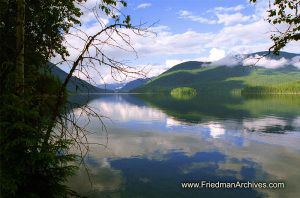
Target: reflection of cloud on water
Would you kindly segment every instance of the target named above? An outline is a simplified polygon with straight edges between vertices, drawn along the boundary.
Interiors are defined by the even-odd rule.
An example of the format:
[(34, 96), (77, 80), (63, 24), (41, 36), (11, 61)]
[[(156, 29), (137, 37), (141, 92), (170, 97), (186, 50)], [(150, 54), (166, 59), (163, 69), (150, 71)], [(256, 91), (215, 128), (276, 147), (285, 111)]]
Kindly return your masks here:
[[(164, 154), (169, 152), (172, 150), (181, 150), (188, 155), (191, 155), (196, 152), (200, 150), (208, 150), (211, 148), (209, 143), (200, 143), (205, 139), (199, 139), (198, 134), (189, 133), (188, 135), (184, 135), (176, 132), (172, 133), (165, 133), (146, 131), (137, 131), (131, 130), (121, 129), (115, 128), (117, 129), (112, 129), (109, 133), (108, 149), (102, 149), (98, 146), (91, 147), (91, 154), (100, 159), (104, 157), (119, 158), (129, 158), (135, 156), (142, 156), (151, 159), (161, 159), (159, 154)], [(90, 137), (90, 142), (100, 142), (101, 140), (99, 136)]]
[[(120, 170), (116, 170), (112, 168), (106, 167), (89, 167), (88, 172), (89, 170), (89, 176), (87, 173), (85, 168), (81, 167), (77, 172), (78, 173), (70, 178), (68, 183), (69, 187), (75, 190), (79, 193), (83, 195), (94, 197), (99, 193), (104, 192), (113, 192), (118, 191), (122, 188), (123, 182), (122, 172)], [(91, 185), (90, 178), (92, 182), (92, 184)]]
[(208, 125), (209, 129), (210, 129), (210, 133), (211, 137), (215, 138), (219, 138), (218, 137), (225, 134), (225, 130), (221, 124), (212, 123)]
[(165, 119), (166, 115), (161, 111), (157, 109), (151, 108), (149, 108), (145, 106), (139, 106), (128, 104), (130, 103), (118, 102), (111, 103), (104, 101), (99, 101), (97, 104), (97, 108), (99, 108), (102, 115), (105, 115), (110, 117), (111, 119), (116, 120), (124, 121), (137, 120), (143, 121), (152, 120), (158, 120)]
[(245, 166), (245, 164), (236, 160), (237, 161), (233, 161), (228, 159), (227, 160), (218, 164), (219, 166), (219, 174), (226, 174), (226, 176), (235, 176), (239, 179), (243, 179), (241, 175), (239, 174), (244, 166)]
[(267, 118), (251, 119), (247, 119), (243, 121), (243, 126), (247, 129), (253, 131), (262, 131), (269, 127), (276, 126), (285, 126), (287, 125), (286, 121), (275, 117), (265, 117)]
[(177, 126), (181, 126), (184, 124), (182, 122), (175, 119), (171, 117), (167, 117), (166, 120), (166, 126), (169, 127)]
[(191, 163), (189, 166), (185, 167), (182, 168), (182, 173), (185, 174), (189, 174), (196, 170), (197, 169), (199, 169), (210, 168), (215, 166), (219, 163), (214, 162), (210, 162), (204, 161), (206, 162), (199, 162)]
[(298, 128), (300, 131), (300, 116), (299, 116), (295, 118), (292, 123), (294, 127)]
[[(123, 122), (134, 121), (133, 124), (143, 121), (148, 123), (142, 129), (136, 127), (130, 128), (117, 124), (109, 127), (109, 142), (108, 149), (92, 146), (90, 155), (89, 165), (91, 169), (92, 179), (95, 182), (93, 196), (98, 197), (104, 193), (117, 193), (112, 196), (120, 197), (119, 191), (124, 189), (124, 183), (132, 173), (136, 174), (137, 181), (146, 185), (154, 181), (151, 175), (138, 175), (134, 168), (141, 170), (153, 167), (147, 162), (161, 165), (168, 164), (169, 168), (174, 168), (177, 161), (184, 163), (180, 168), (182, 174), (193, 175), (196, 171), (226, 178), (245, 179), (250, 172), (252, 178), (264, 180), (281, 180), (287, 182), (287, 189), (280, 191), (271, 191), (255, 190), (266, 192), (272, 197), (293, 197), (300, 192), (297, 183), (300, 179), (300, 173), (298, 169), (300, 162), (299, 147), (300, 137), (295, 133), (284, 135), (268, 134), (243, 132), (243, 128), (248, 128), (257, 131), (261, 131), (274, 125), (285, 126), (289, 124), (300, 128), (300, 116), (290, 121), (274, 117), (246, 119), (242, 122), (234, 121), (207, 122), (190, 126), (185, 125), (184, 130), (180, 127), (184, 124), (174, 118), (166, 115), (161, 110), (127, 103), (121, 100), (110, 102), (101, 100), (94, 103), (100, 109), (102, 114), (107, 115), (114, 120)], [(72, 187), (84, 191), (91, 189), (85, 172), (81, 170), (76, 178), (72, 179)], [(221, 160), (205, 160), (205, 156), (199, 157), (199, 153), (205, 153), (211, 157), (215, 151), (225, 157)], [(101, 142), (105, 137), (93, 135), (88, 137), (93, 142)], [(165, 128), (154, 128), (153, 120), (157, 120)], [(147, 160), (145, 166), (134, 164), (131, 160), (140, 161)], [(128, 168), (121, 171), (124, 166), (119, 162), (128, 161)], [(239, 139), (244, 142), (239, 145), (235, 144), (233, 138)], [(169, 154), (181, 152), (181, 154), (172, 158)], [(157, 172), (162, 171), (161, 166), (157, 166)], [(162, 180), (165, 173), (161, 172)], [(132, 171), (126, 176), (127, 171)], [(196, 155), (198, 161), (194, 161)]]
[[(240, 179), (245, 179), (245, 171), (251, 171), (255, 178), (266, 180), (263, 176), (269, 175), (269, 179), (286, 181), (289, 186), (288, 190), (291, 193), (295, 192), (300, 193), (295, 184), (300, 180), (300, 174), (298, 168), (300, 161), (299, 152), (287, 147), (284, 148), (280, 146), (254, 142), (245, 140), (248, 143), (241, 147), (226, 143), (221, 139), (205, 139), (196, 134), (179, 131), (174, 133), (146, 132), (122, 129), (114, 129), (110, 134), (109, 145), (107, 150), (100, 147), (92, 147), (90, 154), (91, 158), (97, 163), (91, 162), (95, 177), (103, 177), (95, 181), (99, 183), (95, 186), (104, 192), (118, 191), (122, 187), (124, 180), (122, 172), (117, 172), (118, 168), (111, 165), (112, 162), (124, 159), (130, 160), (135, 159), (154, 161), (161, 161), (162, 164), (170, 159), (168, 154), (176, 151), (180, 151), (186, 156), (183, 161), (188, 165), (181, 167), (182, 174), (193, 174), (194, 171), (216, 169), (210, 173), (216, 176), (229, 177)], [(197, 158), (201, 161), (188, 160), (194, 158), (196, 154), (206, 152), (208, 156), (211, 156), (216, 150), (226, 157), (222, 160), (217, 161), (213, 158), (207, 162), (205, 156)], [(285, 191), (263, 191), (271, 193), (272, 197), (293, 197)], [(142, 183), (146, 184), (152, 180), (146, 176), (139, 175), (138, 180)], [(107, 182), (103, 180), (108, 177), (112, 179), (112, 187), (107, 186)], [(212, 129), (222, 129), (221, 125), (210, 123)], [(94, 136), (93, 139), (97, 142), (98, 137)], [(147, 182), (144, 180), (139, 178), (147, 178)], [(134, 163), (131, 167), (134, 168)]]

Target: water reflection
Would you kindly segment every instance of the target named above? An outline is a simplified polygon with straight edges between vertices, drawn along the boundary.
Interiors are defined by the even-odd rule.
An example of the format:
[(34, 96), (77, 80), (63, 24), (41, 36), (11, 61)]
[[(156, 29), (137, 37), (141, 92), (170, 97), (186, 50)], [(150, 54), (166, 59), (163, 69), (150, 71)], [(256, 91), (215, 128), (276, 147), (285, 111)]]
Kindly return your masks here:
[[(300, 161), (299, 145), (300, 141), (300, 119), (298, 102), (292, 109), (294, 99), (283, 99), (286, 101), (277, 101), (273, 99), (251, 99), (235, 98), (222, 100), (218, 99), (198, 98), (191, 101), (184, 101), (172, 100), (167, 96), (151, 98), (147, 96), (109, 95), (92, 101), (90, 105), (98, 107), (101, 113), (111, 118), (113, 122), (107, 121), (109, 138), (109, 144), (107, 149), (92, 147), (87, 163), (89, 167), (93, 186), (90, 186), (88, 177), (82, 168), (77, 175), (70, 179), (70, 186), (88, 197), (202, 197), (298, 197), (300, 193), (298, 186), (300, 175), (298, 168)], [(286, 189), (280, 190), (252, 189), (223, 189), (213, 190), (205, 189), (183, 190), (180, 186), (180, 182), (187, 181), (282, 181), (286, 182)], [(89, 137), (90, 141), (102, 143), (105, 137), (94, 134)], [(99, 130), (99, 125), (94, 120), (89, 127), (94, 130)], [(258, 107), (264, 107), (257, 110), (253, 109), (253, 103)], [(272, 102), (269, 107), (264, 106), (267, 102)]]

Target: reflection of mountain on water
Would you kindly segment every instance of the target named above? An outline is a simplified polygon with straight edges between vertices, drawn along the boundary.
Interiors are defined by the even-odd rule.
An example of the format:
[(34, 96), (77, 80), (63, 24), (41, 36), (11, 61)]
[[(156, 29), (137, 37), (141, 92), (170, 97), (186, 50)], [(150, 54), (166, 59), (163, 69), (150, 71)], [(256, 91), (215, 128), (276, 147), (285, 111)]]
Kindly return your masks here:
[[(269, 97), (261, 98), (246, 98), (227, 96), (199, 97), (193, 101), (182, 101), (174, 100), (169, 96), (161, 96), (155, 95), (154, 97), (138, 95), (114, 95), (99, 95), (100, 97), (91, 101), (89, 105), (99, 109), (100, 113), (113, 119), (114, 123), (108, 126), (109, 139), (107, 148), (91, 145), (89, 155), (86, 161), (89, 168), (90, 178), (93, 182), (93, 186), (89, 184), (89, 179), (83, 167), (76, 176), (72, 177), (70, 181), (70, 187), (89, 197), (176, 197), (270, 197), (274, 198), (287, 197), (295, 197), (300, 193), (298, 185), (300, 175), (298, 168), (300, 162), (299, 153), (299, 133), (286, 133), (286, 131), (300, 131), (300, 121), (298, 99)], [(287, 184), (285, 189), (202, 189), (181, 189), (180, 182), (191, 181), (204, 181), (264, 181), (268, 182), (283, 181)], [(90, 142), (104, 143), (106, 140), (104, 136), (95, 134), (88, 136)], [(91, 123), (87, 129), (97, 129), (97, 119), (91, 119)], [(190, 112), (196, 114), (191, 118), (185, 115)], [(270, 134), (261, 134), (255, 132), (266, 132)], [(246, 132), (246, 128), (255, 133)], [(198, 124), (184, 124), (195, 122)]]
[(147, 106), (146, 102), (143, 100), (137, 97), (134, 97), (137, 95), (133, 94), (119, 94), (115, 95), (115, 97), (109, 97), (109, 95), (107, 95), (104, 99), (103, 97), (103, 101), (113, 102), (113, 101), (125, 103), (128, 103), (138, 107), (142, 107)]
[(286, 117), (293, 118), (297, 116), (299, 116), (300, 108), (300, 97), (297, 95), (248, 95), (250, 96), (246, 96), (242, 97), (244, 98), (242, 105), (235, 104), (236, 108), (241, 108), (245, 109), (250, 112), (251, 112), (252, 117), (260, 117), (263, 115), (273, 115), (279, 117)]
[(242, 98), (228, 96), (228, 95), (211, 95), (198, 96), (193, 98), (189, 100), (177, 100), (167, 95), (157, 97), (159, 96), (150, 97), (152, 96), (144, 96), (142, 97), (152, 105), (161, 109), (168, 114), (172, 116), (181, 121), (193, 123), (200, 123), (203, 121), (212, 120), (212, 121), (229, 119), (240, 120), (246, 117), (250, 116), (249, 112), (242, 109), (236, 109), (228, 107), (229, 105), (240, 104), (243, 102)]
[[(100, 110), (101, 114), (114, 119), (123, 121), (136, 127), (137, 121), (156, 122), (158, 127), (160, 123), (167, 127), (180, 126), (185, 123), (188, 124), (201, 124), (210, 128), (218, 136), (223, 133), (224, 129), (242, 129), (248, 132), (258, 132), (282, 134), (289, 132), (300, 131), (299, 117), (300, 107), (300, 98), (293, 96), (252, 97), (248, 98), (226, 95), (212, 95), (198, 96), (189, 100), (177, 100), (168, 95), (148, 95), (114, 94), (97, 94), (83, 95), (71, 96), (67, 99), (73, 103), (73, 108), (83, 106), (89, 103), (95, 105)], [(229, 124), (234, 122), (236, 124)]]
[(287, 131), (292, 131), (295, 129), (291, 126), (286, 126), (274, 125), (276, 126), (272, 126), (266, 127), (266, 128), (262, 130), (262, 132), (267, 133), (272, 133), (283, 134)]
[[(294, 127), (294, 121), (298, 118), (300, 110), (300, 98), (296, 96), (284, 96), (254, 97), (248, 98), (226, 95), (210, 95), (198, 96), (189, 100), (177, 100), (167, 95), (140, 95), (139, 97), (144, 99), (152, 106), (160, 109), (167, 114), (178, 121), (188, 123), (197, 123), (216, 122), (226, 120), (231, 120), (243, 124), (246, 130), (251, 131), (256, 131), (270, 133), (283, 133), (287, 131), (300, 131), (299, 127)], [(268, 121), (273, 119), (275, 121), (270, 123)], [(261, 123), (255, 123), (256, 121)]]

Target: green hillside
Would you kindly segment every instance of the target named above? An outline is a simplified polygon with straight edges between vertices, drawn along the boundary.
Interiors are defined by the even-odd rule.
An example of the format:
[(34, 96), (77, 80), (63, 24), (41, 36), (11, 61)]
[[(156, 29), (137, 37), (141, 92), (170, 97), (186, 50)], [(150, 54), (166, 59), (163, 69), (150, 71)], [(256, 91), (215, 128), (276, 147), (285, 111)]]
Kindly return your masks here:
[(140, 94), (135, 97), (140, 97), (150, 105), (160, 109), (173, 118), (179, 121), (183, 121), (189, 123), (197, 123), (211, 121), (225, 120), (229, 119), (238, 121), (242, 121), (245, 117), (250, 118), (259, 118), (264, 115), (276, 115), (293, 119), (299, 115), (300, 109), (300, 97), (293, 95), (251, 95), (244, 97), (237, 97), (230, 95), (222, 95), (222, 97), (216, 97), (216, 95), (205, 94), (194, 97), (187, 100), (179, 100), (168, 94)]
[[(300, 80), (300, 70), (291, 65), (276, 69), (268, 69), (260, 67), (248, 66), (236, 66), (232, 67), (224, 66), (208, 66), (202, 62), (193, 62), (182, 63), (173, 67), (152, 80), (146, 84), (134, 90), (136, 92), (147, 92), (151, 93), (160, 92), (170, 92), (173, 88), (182, 87), (190, 87), (196, 89), (198, 93), (213, 92), (229, 93), (230, 92), (241, 92), (244, 88), (255, 87), (273, 87), (273, 91), (281, 90), (281, 92), (296, 90), (300, 90), (299, 83), (296, 82)], [(276, 59), (284, 57), (289, 59), (298, 55), (297, 54), (283, 53)], [(275, 88), (277, 85), (280, 88)]]
[(164, 74), (168, 73), (178, 70), (191, 70), (200, 69), (202, 66), (203, 62), (193, 61), (189, 61), (187, 62), (181, 63), (177, 65), (174, 66), (162, 74)]

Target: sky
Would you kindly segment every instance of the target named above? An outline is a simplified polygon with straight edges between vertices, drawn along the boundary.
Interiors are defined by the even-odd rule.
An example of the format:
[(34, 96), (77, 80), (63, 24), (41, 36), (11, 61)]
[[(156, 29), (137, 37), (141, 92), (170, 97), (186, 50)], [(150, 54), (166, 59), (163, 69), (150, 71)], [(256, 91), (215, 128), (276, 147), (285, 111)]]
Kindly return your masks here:
[[(126, 60), (126, 64), (138, 68), (145, 68), (149, 77), (158, 75), (173, 66), (179, 63), (192, 60), (201, 61), (216, 61), (229, 55), (251, 53), (261, 51), (267, 51), (272, 44), (270, 37), (271, 32), (275, 28), (265, 21), (267, 16), (266, 12), (268, 8), (268, 1), (262, 0), (256, 4), (252, 4), (247, 0), (137, 0), (127, 0), (128, 6), (125, 8), (120, 8), (122, 12), (131, 16), (132, 24), (148, 23), (146, 25), (156, 24), (150, 29), (157, 35), (149, 34), (145, 37), (141, 37), (134, 34), (130, 33), (132, 45), (137, 53), (136, 57), (134, 53), (126, 53), (115, 48), (103, 48), (104, 52), (114, 59), (121, 61)], [(97, 0), (88, 0), (84, 7), (80, 7), (84, 13), (81, 29), (91, 35), (102, 28), (99, 23), (95, 18), (90, 8), (95, 7)], [(102, 67), (97, 71), (88, 70), (95, 84), (118, 82), (112, 78), (109, 68)], [(283, 50), (289, 52), (300, 53), (300, 49), (295, 42), (287, 45)], [(84, 44), (75, 38), (66, 37), (67, 42), (80, 49)], [(75, 59), (78, 54), (75, 50), (70, 48), (70, 59)], [(100, 13), (100, 17), (104, 25), (110, 24), (108, 19)], [(59, 67), (68, 72), (68, 66), (64, 64)], [(128, 81), (132, 78), (116, 78), (120, 80)], [(52, 62), (59, 62), (59, 58), (53, 58)], [(84, 75), (77, 75), (81, 78), (86, 80)], [(99, 77), (99, 71), (102, 77)]]

